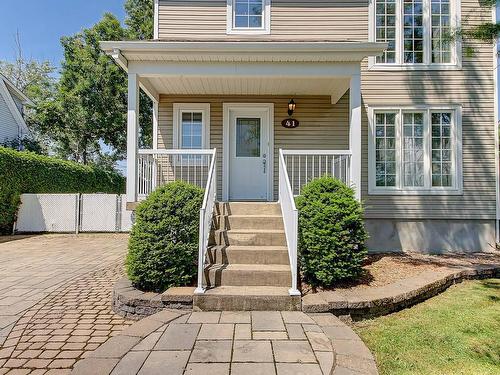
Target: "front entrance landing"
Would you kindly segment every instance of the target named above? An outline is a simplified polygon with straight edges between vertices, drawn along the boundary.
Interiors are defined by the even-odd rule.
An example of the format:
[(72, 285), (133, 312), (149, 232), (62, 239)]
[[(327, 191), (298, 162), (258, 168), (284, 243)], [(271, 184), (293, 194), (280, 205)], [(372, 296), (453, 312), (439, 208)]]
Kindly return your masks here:
[(185, 312), (166, 310), (143, 320), (126, 329), (118, 336), (111, 339), (87, 358), (77, 363), (73, 373), (82, 375), (93, 374), (113, 374), (226, 375), (322, 375), (355, 374), (378, 374), (372, 355), (356, 334), (339, 320), (330, 314), (307, 314), (300, 312), (259, 311), (255, 312)]

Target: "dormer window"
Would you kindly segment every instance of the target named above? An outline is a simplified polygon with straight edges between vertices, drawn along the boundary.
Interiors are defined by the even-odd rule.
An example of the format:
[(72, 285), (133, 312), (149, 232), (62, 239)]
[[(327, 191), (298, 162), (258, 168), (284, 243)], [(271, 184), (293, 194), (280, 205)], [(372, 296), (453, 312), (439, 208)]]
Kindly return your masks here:
[(227, 0), (227, 34), (270, 34), (270, 4), (271, 0)]

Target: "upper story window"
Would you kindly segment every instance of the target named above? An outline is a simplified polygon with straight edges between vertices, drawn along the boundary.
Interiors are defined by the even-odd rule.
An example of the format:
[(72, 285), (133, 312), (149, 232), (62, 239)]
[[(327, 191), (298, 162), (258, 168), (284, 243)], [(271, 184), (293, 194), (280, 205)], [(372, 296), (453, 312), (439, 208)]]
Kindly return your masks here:
[(227, 34), (270, 34), (270, 16), (271, 11), (270, 6), (271, 0), (227, 0)]
[(460, 13), (459, 2), (454, 2), (450, 0), (372, 0), (371, 7), (371, 40), (378, 42), (388, 42), (388, 47), (384, 54), (375, 58), (371, 58), (370, 65), (378, 67), (391, 68), (402, 68), (435, 67), (442, 68), (459, 66), (458, 43), (450, 39), (450, 35), (453, 29), (459, 26)]

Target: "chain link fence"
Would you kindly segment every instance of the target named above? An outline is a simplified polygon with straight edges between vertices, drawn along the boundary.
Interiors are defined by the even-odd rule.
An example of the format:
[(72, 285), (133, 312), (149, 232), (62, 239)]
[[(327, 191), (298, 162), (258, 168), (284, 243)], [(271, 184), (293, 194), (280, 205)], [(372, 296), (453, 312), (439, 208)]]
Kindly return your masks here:
[(21, 203), (15, 228), (16, 233), (33, 233), (50, 232), (54, 233), (105, 232), (130, 232), (133, 220), (133, 211), (126, 211), (126, 196), (109, 194), (22, 194)]

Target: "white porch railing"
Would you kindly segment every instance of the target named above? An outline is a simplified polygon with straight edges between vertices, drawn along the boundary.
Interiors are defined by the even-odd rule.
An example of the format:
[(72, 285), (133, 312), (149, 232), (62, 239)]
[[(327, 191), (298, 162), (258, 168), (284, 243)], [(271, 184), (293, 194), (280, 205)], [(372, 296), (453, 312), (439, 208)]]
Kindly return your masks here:
[(323, 150), (319, 151), (305, 150), (279, 150), (279, 200), (281, 207), (283, 218), (292, 276), (291, 288), (289, 291), (290, 295), (301, 295), (297, 287), (298, 273), (298, 211), (296, 207), (294, 198), (299, 195), (303, 186), (315, 178), (328, 175), (338, 178), (348, 185), (351, 185), (350, 165), (351, 159), (351, 152), (347, 151)]
[(138, 165), (137, 178), (137, 193), (139, 201), (146, 197), (158, 187), (174, 181), (181, 180), (205, 188), (210, 170), (211, 164), (214, 158), (215, 150), (182, 150), (139, 150), (137, 161)]
[(208, 247), (209, 239), (217, 193), (216, 174), (216, 148), (213, 152), (207, 179), (207, 181), (203, 203), (200, 212), (199, 244), (198, 271), (198, 276), (197, 287), (195, 291), (196, 294), (202, 294), (206, 291), (203, 282), (206, 252)]
[(288, 251), (292, 277), (291, 289), (289, 291), (289, 295), (301, 295), (301, 294), (297, 287), (298, 271), (297, 257), (298, 239), (298, 211), (295, 204), (293, 191), (291, 187), (283, 152), (280, 148), (279, 155), (279, 200), (281, 207), (284, 224), (286, 240), (287, 240)]
[(312, 180), (321, 177), (325, 175), (329, 175), (339, 179), (349, 186), (351, 185), (351, 151), (323, 150), (282, 150), (282, 152), (287, 170), (292, 191), (294, 196), (299, 196), (303, 186)]

